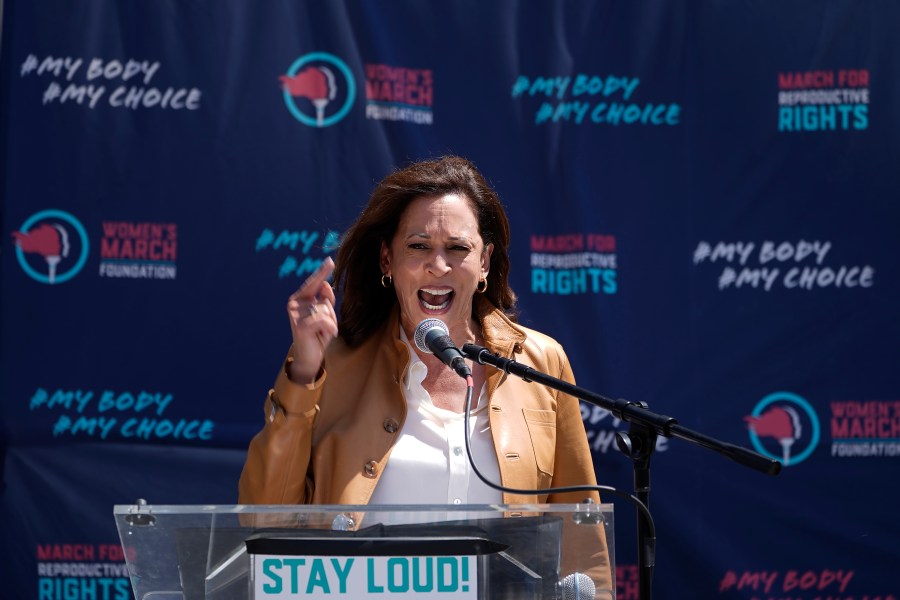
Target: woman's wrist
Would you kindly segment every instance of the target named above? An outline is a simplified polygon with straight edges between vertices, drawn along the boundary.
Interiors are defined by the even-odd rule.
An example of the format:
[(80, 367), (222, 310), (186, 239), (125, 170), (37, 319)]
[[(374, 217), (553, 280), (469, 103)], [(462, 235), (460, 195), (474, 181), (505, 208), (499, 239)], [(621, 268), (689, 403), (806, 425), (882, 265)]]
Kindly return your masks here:
[(288, 379), (293, 383), (300, 385), (309, 385), (315, 383), (321, 376), (323, 369), (321, 365), (314, 371), (302, 368), (301, 364), (292, 357), (288, 357), (284, 365), (284, 371)]

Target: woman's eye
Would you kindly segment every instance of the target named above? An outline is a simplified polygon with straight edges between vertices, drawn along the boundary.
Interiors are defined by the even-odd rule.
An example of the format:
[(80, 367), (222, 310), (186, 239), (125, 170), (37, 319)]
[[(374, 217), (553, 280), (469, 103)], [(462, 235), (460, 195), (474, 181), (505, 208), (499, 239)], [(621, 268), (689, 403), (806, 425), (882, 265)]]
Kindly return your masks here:
[(427, 245), (420, 243), (413, 243), (409, 245), (409, 248), (414, 249), (427, 249)]

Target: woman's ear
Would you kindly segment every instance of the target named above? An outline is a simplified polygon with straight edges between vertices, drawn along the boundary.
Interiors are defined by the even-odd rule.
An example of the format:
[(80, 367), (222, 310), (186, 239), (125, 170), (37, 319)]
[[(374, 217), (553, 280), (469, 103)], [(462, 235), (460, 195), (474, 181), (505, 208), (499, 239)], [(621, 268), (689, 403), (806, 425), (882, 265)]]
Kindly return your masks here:
[(488, 243), (485, 247), (484, 251), (482, 255), (482, 262), (481, 266), (482, 272), (482, 276), (485, 280), (489, 274), (490, 264), (490, 258), (494, 247), (492, 243)]
[(391, 256), (390, 249), (386, 243), (382, 240), (380, 251), (380, 260), (379, 260), (382, 273), (386, 275), (390, 275), (390, 268)]

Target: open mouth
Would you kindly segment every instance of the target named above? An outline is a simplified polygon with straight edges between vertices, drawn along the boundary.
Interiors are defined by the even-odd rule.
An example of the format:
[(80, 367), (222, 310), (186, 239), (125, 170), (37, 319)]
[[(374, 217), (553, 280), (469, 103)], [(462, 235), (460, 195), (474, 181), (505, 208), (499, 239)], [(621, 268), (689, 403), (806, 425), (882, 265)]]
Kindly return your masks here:
[(444, 310), (450, 306), (454, 293), (451, 289), (440, 289), (424, 288), (419, 290), (418, 295), (420, 302), (427, 310), (434, 311), (439, 311)]

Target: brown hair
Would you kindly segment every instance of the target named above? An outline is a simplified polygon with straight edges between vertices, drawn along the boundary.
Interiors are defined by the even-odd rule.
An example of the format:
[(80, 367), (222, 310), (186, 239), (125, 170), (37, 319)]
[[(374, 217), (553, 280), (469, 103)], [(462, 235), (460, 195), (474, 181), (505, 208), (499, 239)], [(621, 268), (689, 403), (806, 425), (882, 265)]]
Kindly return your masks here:
[(342, 294), (339, 325), (340, 333), (349, 346), (357, 345), (369, 337), (386, 319), (397, 301), (395, 290), (381, 285), (380, 251), (382, 242), (390, 245), (402, 215), (411, 201), (420, 196), (455, 194), (463, 196), (472, 203), (484, 244), (494, 244), (484, 297), (514, 321), (516, 317), (516, 296), (508, 283), (509, 267), (508, 249), (510, 237), (509, 222), (497, 194), (471, 162), (460, 157), (448, 156), (442, 158), (414, 163), (387, 176), (377, 185), (360, 215), (347, 232), (337, 253), (334, 277), (335, 287)]

